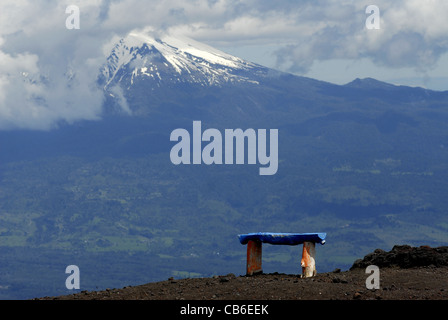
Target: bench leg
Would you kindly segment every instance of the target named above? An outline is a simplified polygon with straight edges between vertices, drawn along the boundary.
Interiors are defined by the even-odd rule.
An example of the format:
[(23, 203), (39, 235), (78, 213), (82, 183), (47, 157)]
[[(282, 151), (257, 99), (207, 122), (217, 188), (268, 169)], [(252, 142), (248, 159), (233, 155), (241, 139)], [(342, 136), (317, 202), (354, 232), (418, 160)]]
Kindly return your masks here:
[(302, 278), (306, 278), (315, 276), (317, 274), (316, 270), (315, 261), (315, 243), (313, 242), (304, 242), (303, 245), (303, 249), (301, 262), (302, 272)]
[(250, 240), (247, 244), (247, 255), (246, 274), (251, 276), (255, 274), (262, 273), (262, 242), (258, 241), (254, 241)]

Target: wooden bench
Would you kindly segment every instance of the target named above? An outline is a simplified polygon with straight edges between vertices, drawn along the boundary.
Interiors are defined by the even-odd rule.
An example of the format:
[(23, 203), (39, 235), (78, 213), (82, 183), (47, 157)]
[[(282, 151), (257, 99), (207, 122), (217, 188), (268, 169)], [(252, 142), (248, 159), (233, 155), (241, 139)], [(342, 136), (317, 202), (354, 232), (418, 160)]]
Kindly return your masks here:
[(302, 276), (303, 278), (316, 276), (315, 255), (315, 243), (325, 244), (326, 233), (275, 233), (261, 232), (259, 233), (251, 233), (238, 235), (240, 243), (247, 246), (247, 252), (246, 275), (252, 275), (262, 273), (262, 243), (267, 243), (275, 245), (296, 245), (303, 244), (302, 259), (301, 258)]

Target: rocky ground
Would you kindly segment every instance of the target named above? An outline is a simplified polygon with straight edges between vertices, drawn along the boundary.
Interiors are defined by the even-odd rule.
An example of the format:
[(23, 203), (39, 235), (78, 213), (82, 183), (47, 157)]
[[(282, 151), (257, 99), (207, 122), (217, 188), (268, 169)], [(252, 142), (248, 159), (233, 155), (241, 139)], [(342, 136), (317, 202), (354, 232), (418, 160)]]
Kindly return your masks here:
[[(39, 298), (39, 300), (448, 300), (448, 247), (441, 247), (435, 248), (425, 247), (396, 246), (389, 252), (378, 249), (355, 262), (350, 270), (345, 271), (337, 270), (327, 273), (318, 273), (314, 278), (302, 278), (298, 275), (286, 274), (262, 274), (254, 276), (237, 276), (230, 274), (211, 278), (175, 279), (116, 289), (109, 289), (102, 291), (84, 291), (80, 293), (64, 296)], [(379, 266), (380, 276), (380, 289), (366, 289), (366, 280), (370, 274), (366, 274), (366, 268), (369, 264)]]

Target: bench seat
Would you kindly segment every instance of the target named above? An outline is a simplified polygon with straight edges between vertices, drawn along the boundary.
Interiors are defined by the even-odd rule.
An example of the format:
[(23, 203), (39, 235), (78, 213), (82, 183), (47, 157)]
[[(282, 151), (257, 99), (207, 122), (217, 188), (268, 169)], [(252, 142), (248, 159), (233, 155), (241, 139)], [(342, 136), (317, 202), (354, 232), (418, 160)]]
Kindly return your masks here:
[(292, 246), (296, 245), (303, 244), (301, 264), (302, 270), (302, 277), (311, 277), (316, 275), (315, 258), (315, 244), (318, 243), (322, 245), (325, 244), (326, 233), (281, 233), (259, 232), (257, 233), (239, 234), (238, 236), (240, 243), (247, 246), (247, 251), (246, 274), (251, 275), (262, 273), (262, 243), (266, 243), (276, 245), (288, 245)]
[(260, 232), (256, 233), (242, 234), (238, 236), (239, 240), (241, 244), (247, 244), (249, 240), (255, 241), (259, 241), (263, 243), (267, 243), (275, 245), (296, 245), (301, 244), (305, 242), (309, 242), (318, 243), (323, 245), (325, 243), (326, 233), (278, 233)]

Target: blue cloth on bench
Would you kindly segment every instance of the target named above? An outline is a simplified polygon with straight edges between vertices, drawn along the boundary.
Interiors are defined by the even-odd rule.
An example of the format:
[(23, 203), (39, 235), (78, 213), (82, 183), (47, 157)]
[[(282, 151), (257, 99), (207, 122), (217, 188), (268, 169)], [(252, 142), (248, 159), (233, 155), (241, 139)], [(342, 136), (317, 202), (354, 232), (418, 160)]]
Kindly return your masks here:
[(261, 232), (257, 233), (253, 233), (237, 235), (241, 244), (247, 244), (248, 241), (252, 240), (256, 240), (261, 242), (266, 243), (277, 245), (296, 245), (301, 244), (304, 242), (310, 242), (319, 243), (323, 245), (325, 243), (326, 233), (275, 233)]

